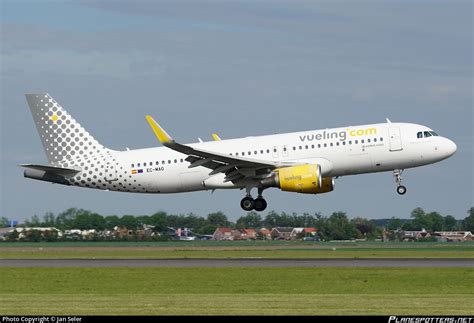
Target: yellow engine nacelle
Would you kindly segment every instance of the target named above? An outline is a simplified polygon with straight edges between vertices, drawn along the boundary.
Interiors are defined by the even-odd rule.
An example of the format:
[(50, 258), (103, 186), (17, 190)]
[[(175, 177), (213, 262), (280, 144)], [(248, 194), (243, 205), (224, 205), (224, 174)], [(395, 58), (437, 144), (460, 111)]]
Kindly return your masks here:
[(334, 190), (335, 184), (334, 178), (332, 177), (324, 177), (322, 180), (322, 186), (318, 189), (317, 194), (322, 193), (330, 192)]
[(322, 184), (321, 169), (319, 165), (309, 164), (307, 165), (301, 165), (277, 169), (278, 179), (279, 186), (281, 190), (293, 192), (315, 194)]
[(271, 176), (261, 181), (261, 184), (265, 187), (277, 187), (284, 191), (312, 194), (316, 194), (328, 192), (334, 190), (334, 181), (332, 177), (322, 178), (320, 165), (314, 164), (308, 164), (304, 165), (300, 165), (276, 169)]

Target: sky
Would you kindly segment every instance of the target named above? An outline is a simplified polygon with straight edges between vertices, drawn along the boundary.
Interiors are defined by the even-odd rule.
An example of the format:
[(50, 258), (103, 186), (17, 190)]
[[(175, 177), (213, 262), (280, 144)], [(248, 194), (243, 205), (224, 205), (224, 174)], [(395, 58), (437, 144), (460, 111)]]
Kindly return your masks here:
[(456, 142), (459, 151), (451, 158), (436, 164), (404, 171), (404, 184), (409, 189), (405, 196), (397, 195), (391, 172), (337, 178), (335, 192), (319, 195), (295, 194), (272, 189), (265, 191), (269, 211), (330, 214), (334, 211), (345, 211), (349, 217), (384, 218), (408, 218), (412, 210), (417, 207), (462, 219), (473, 204), (473, 6), (472, 1), (364, 1), (81, 1), (49, 1), (3, 0), (0, 4), (0, 119), (1, 123), (0, 188), (0, 216), (21, 220), (50, 211), (58, 213), (70, 207), (82, 208), (103, 214), (151, 214), (158, 211), (180, 214), (192, 213), (203, 216), (221, 210), (233, 221), (246, 213), (238, 206), (244, 193), (236, 190), (158, 195), (110, 192), (57, 185), (23, 178), (21, 163), (46, 163), (46, 158), (23, 94), (47, 91), (104, 146), (119, 150), (159, 146), (144, 117), (147, 113), (153, 115), (168, 132), (180, 142), (197, 142), (198, 138), (210, 141), (213, 131), (223, 138), (232, 138), (383, 122), (387, 116), (394, 122), (422, 123)]

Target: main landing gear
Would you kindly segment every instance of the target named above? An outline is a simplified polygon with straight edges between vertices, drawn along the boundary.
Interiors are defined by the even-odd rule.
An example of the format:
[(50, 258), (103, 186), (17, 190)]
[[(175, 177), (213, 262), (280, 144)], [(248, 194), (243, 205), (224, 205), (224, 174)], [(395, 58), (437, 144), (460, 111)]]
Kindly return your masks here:
[(402, 179), (401, 175), (403, 171), (404, 170), (395, 169), (393, 172), (393, 176), (395, 177), (395, 181), (397, 185), (397, 192), (399, 195), (403, 195), (405, 194), (407, 190), (405, 186), (401, 185)]
[(262, 188), (258, 188), (258, 195), (256, 199), (253, 199), (250, 192), (252, 188), (250, 187), (251, 188), (246, 188), (247, 192), (246, 196), (242, 199), (240, 204), (242, 209), (246, 211), (250, 211), (254, 210), (259, 212), (265, 210), (267, 206), (267, 201), (263, 198), (262, 194), (263, 190)]

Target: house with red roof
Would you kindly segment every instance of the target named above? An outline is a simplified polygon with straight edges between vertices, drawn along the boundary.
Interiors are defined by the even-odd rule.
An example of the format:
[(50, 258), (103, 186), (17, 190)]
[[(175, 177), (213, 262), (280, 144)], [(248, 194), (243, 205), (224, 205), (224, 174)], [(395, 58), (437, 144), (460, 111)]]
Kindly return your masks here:
[(225, 240), (233, 240), (234, 238), (232, 233), (232, 229), (227, 227), (218, 227), (213, 234), (213, 239), (216, 240), (220, 241)]

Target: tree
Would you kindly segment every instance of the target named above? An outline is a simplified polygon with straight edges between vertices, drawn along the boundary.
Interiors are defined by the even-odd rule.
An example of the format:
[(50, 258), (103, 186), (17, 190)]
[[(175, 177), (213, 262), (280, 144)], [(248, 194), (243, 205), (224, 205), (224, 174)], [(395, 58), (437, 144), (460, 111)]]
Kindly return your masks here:
[(279, 222), (280, 215), (275, 211), (271, 210), (266, 216), (263, 222), (264, 222), (264, 226), (269, 227), (269, 228), (276, 227), (278, 222)]
[(262, 226), (262, 219), (261, 215), (253, 211), (251, 212), (250, 212), (245, 216), (240, 217), (237, 221), (236, 223), (236, 227), (241, 229), (248, 228), (258, 228)]
[(328, 222), (328, 218), (323, 215), (320, 213), (315, 213), (315, 217), (314, 215), (315, 220), (314, 224), (315, 224), (317, 231), (317, 233), (321, 240), (326, 240), (330, 239), (329, 234)]
[(427, 214), (426, 215), (427, 221), (427, 226), (425, 229), (429, 231), (441, 231), (443, 228), (444, 222), (444, 218), (437, 212), (431, 212)]
[(85, 210), (76, 208), (70, 208), (65, 211), (58, 214), (56, 218), (56, 227), (60, 228), (61, 229), (72, 229), (72, 226), (73, 222), (78, 214), (86, 212)]
[(129, 215), (125, 215), (120, 218), (120, 226), (123, 227), (124, 227), (130, 230), (136, 230), (138, 226), (138, 222), (135, 216)]
[(366, 237), (371, 235), (375, 232), (376, 226), (374, 222), (364, 218), (357, 217), (351, 221), (355, 226), (358, 231), (360, 232), (363, 237)]
[(106, 225), (106, 221), (101, 215), (87, 211), (82, 211), (81, 213), (77, 214), (74, 220), (72, 221), (71, 226), (76, 229), (85, 230), (93, 229), (99, 231), (105, 229)]
[(141, 227), (143, 227), (143, 225), (150, 225), (151, 223), (151, 217), (147, 215), (141, 215), (136, 217), (138, 225)]
[(49, 227), (54, 227), (56, 221), (54, 213), (50, 212), (46, 212), (43, 216), (43, 221), (42, 226)]
[(115, 227), (120, 225), (120, 220), (118, 216), (116, 215), (109, 215), (104, 218), (105, 224), (105, 228), (109, 230), (113, 230), (114, 228)]
[(150, 224), (156, 227), (153, 229), (158, 232), (162, 232), (166, 230), (168, 225), (167, 214), (166, 212), (162, 212), (160, 211), (150, 216)]
[(226, 215), (221, 212), (214, 212), (216, 213), (211, 213), (207, 215), (207, 222), (212, 225), (214, 225), (218, 227), (224, 227), (229, 225), (229, 222), (226, 216)]
[(390, 230), (395, 231), (393, 230), (398, 230), (402, 227), (402, 223), (401, 219), (393, 217), (388, 221), (387, 225), (387, 229)]
[(427, 220), (425, 216), (426, 215), (423, 209), (419, 207), (417, 207), (411, 212), (411, 216), (413, 219), (411, 225), (416, 230), (426, 229), (428, 224), (426, 221)]
[(38, 216), (37, 215), (33, 215), (30, 221), (25, 221), (25, 225), (28, 226), (35, 227), (39, 227), (41, 223), (41, 222)]
[(354, 224), (350, 222), (345, 212), (334, 212), (328, 219), (328, 235), (331, 239), (338, 240), (342, 240), (354, 238), (357, 236), (357, 230)]
[(8, 227), (9, 225), (9, 220), (5, 217), (1, 217), (0, 220), (0, 227)]
[(468, 215), (463, 221), (463, 226), (465, 230), (469, 231), (474, 232), (474, 207), (471, 207), (468, 211)]
[(453, 216), (449, 215), (448, 215), (444, 217), (443, 229), (441, 230), (447, 231), (451, 231), (456, 230), (457, 225), (457, 221)]

